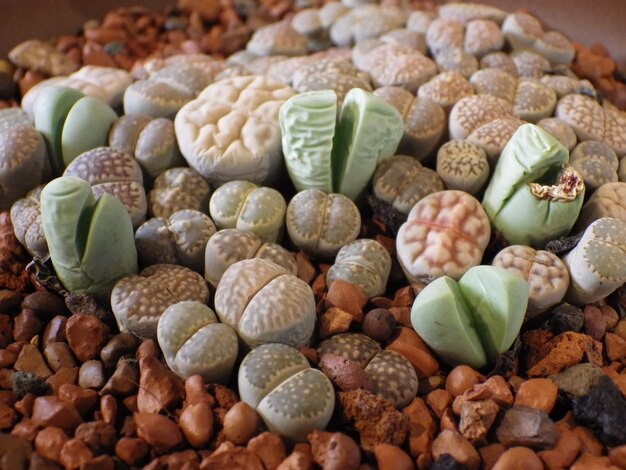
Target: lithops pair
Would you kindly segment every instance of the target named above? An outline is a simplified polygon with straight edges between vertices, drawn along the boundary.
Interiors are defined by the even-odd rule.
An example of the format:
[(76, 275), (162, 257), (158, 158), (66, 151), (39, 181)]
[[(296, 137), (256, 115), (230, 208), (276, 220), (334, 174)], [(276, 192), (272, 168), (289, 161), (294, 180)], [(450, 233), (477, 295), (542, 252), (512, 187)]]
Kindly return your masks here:
[(11, 206), (10, 215), (15, 235), (17, 239), (27, 250), (33, 256), (44, 260), (48, 255), (48, 246), (43, 231), (41, 219), (40, 197), (43, 186), (38, 186), (31, 191), (23, 198), (18, 200)]
[(308, 38), (297, 32), (291, 25), (289, 21), (282, 21), (258, 28), (251, 37), (246, 46), (247, 51), (258, 56), (282, 55), (289, 56), (298, 56), (307, 54)]
[(505, 100), (488, 94), (480, 94), (466, 97), (459, 100), (453, 107), (449, 115), (449, 134), (451, 139), (464, 139), (481, 126), (493, 120), (503, 118), (516, 118), (512, 104)]
[(430, 23), (426, 32), (426, 43), (434, 57), (450, 49), (462, 49), (467, 53), (479, 58), (489, 53), (501, 50), (504, 45), (504, 36), (498, 23), (490, 19), (482, 18), (472, 19), (465, 22), (441, 16)]
[(257, 258), (265, 259), (281, 266), (289, 273), (295, 275), (297, 274), (297, 266), (293, 255), (280, 245), (272, 243), (266, 243), (259, 236), (252, 232), (233, 229), (224, 229), (219, 231), (209, 239), (206, 245), (204, 263), (204, 277), (212, 286), (216, 287), (227, 268), (235, 263), (246, 259)]
[(403, 131), (402, 117), (394, 107), (370, 93), (354, 88), (346, 95), (337, 122), (337, 96), (334, 91), (316, 91), (299, 94), (288, 100), (281, 108), (279, 115), (284, 156), (290, 178), (297, 190), (313, 189), (344, 194), (351, 199), (357, 198), (368, 184), (377, 164), (382, 158), (393, 155), (400, 141)]
[(418, 384), (418, 378), (415, 370), (411, 363), (403, 356), (397, 352), (388, 350), (382, 350), (376, 341), (362, 334), (354, 333), (347, 333), (334, 336), (320, 343), (318, 350), (318, 354), (321, 359), (326, 354), (332, 354), (356, 362), (364, 371), (372, 385), (372, 392), (388, 400), (397, 408), (401, 408), (409, 404), (417, 396)]
[(214, 191), (209, 203), (210, 214), (218, 229), (231, 228), (250, 231), (258, 235), (265, 242), (274, 243), (278, 241), (282, 234), (286, 209), (286, 203), (282, 195), (273, 188), (265, 187), (259, 187), (253, 183), (241, 180), (236, 180), (224, 184)]
[(619, 167), (619, 162), (617, 156), (612, 148), (608, 145), (602, 142), (590, 141), (579, 142), (573, 150), (570, 155), (569, 163), (579, 172), (584, 181), (586, 187), (592, 192), (606, 183), (618, 182), (618, 178), (617, 171)]
[(243, 76), (222, 80), (209, 86), (194, 100), (185, 105), (176, 116), (175, 123), (176, 136), (182, 153), (189, 165), (211, 182), (219, 184), (236, 179), (248, 180), (257, 184), (266, 184), (277, 178), (283, 166), (281, 151), (281, 136), (278, 120), (278, 112), (283, 103), (294, 94), (294, 90), (278, 81), (259, 76)]
[(308, 49), (314, 51), (327, 49), (331, 45), (329, 33), (330, 26), (341, 16), (351, 10), (340, 2), (329, 2), (318, 8), (306, 8), (296, 13), (291, 20), (291, 27), (298, 33), (306, 37), (308, 41)]
[(490, 238), (491, 231), (488, 217), (478, 201), (466, 192), (455, 190), (445, 190), (428, 195), (416, 203), (409, 213), (407, 221), (401, 226), (396, 239), (397, 256), (404, 273), (410, 281), (431, 281), (442, 276), (448, 276), (457, 281), (470, 267), (479, 265)]
[(468, 141), (456, 140), (451, 140), (439, 148), (436, 165), (437, 173), (441, 178), (445, 184), (447, 189), (461, 190), (473, 195), (475, 195), (481, 191), (488, 180), (490, 169), (486, 152), (479, 146)]
[(121, 332), (130, 332), (139, 337), (156, 339), (158, 320), (167, 308), (182, 301), (196, 301), (202, 304), (207, 304), (209, 297), (209, 289), (201, 275), (183, 266), (166, 264), (156, 264), (143, 269), (139, 274), (122, 277), (115, 285), (111, 293), (111, 307)]
[(585, 229), (595, 220), (606, 217), (616, 218), (626, 222), (626, 182), (611, 182), (601, 186), (596, 190), (583, 207), (576, 226), (581, 232)]
[(583, 180), (573, 168), (566, 166), (568, 159), (567, 149), (547, 132), (532, 124), (525, 124), (518, 129), (506, 146), (501, 155), (486, 191), (482, 203), (493, 225), (509, 243), (541, 247), (550, 240), (565, 235), (570, 231), (577, 219), (583, 202), (585, 189)]
[(238, 388), (241, 399), (259, 413), (269, 430), (293, 441), (305, 441), (309, 432), (315, 429), (324, 429), (330, 420), (334, 410), (335, 398), (334, 390), (331, 382), (320, 370), (310, 368), (308, 361), (300, 352), (293, 348), (282, 344), (269, 344), (260, 346), (249, 353), (241, 363), (238, 374)]
[(195, 301), (182, 301), (169, 306), (159, 318), (157, 328), (157, 339), (168, 367), (175, 373), (184, 380), (195, 374), (202, 376), (206, 383), (227, 383), (232, 373), (238, 352), (238, 337), (234, 330), (227, 325), (219, 323), (215, 313), (205, 304)]
[(376, 4), (359, 6), (342, 15), (334, 21), (330, 28), (330, 37), (334, 45), (341, 47), (347, 47), (369, 38), (374, 38), (378, 37), (386, 32), (402, 27), (406, 22), (406, 14), (400, 9), (396, 7), (382, 7)]
[(206, 214), (192, 209), (185, 209), (175, 212), (167, 218), (163, 217), (157, 217), (148, 220), (138, 227), (135, 234), (135, 241), (140, 262), (145, 267), (154, 264), (179, 264), (201, 273), (204, 265), (204, 255), (207, 242), (216, 232), (216, 228), (213, 222)]
[(66, 176), (55, 179), (46, 185), (41, 194), (41, 214), (43, 231), (48, 244), (51, 259), (56, 273), (62, 283), (70, 292), (91, 294), (102, 302), (107, 303), (114, 283), (120, 278), (137, 272), (137, 256), (134, 241), (132, 224), (127, 210), (117, 198), (107, 193), (102, 194), (97, 201), (88, 182), (78, 177)]
[(197, 210), (204, 213), (208, 213), (208, 209), (209, 199), (211, 192), (209, 184), (192, 168), (184, 167), (177, 167), (166, 170), (157, 177), (151, 190), (148, 195), (148, 213), (154, 217), (169, 217), (174, 213), (180, 210), (190, 209)]
[(438, 279), (426, 286), (415, 299), (411, 311), (411, 321), (414, 329), (425, 342), (450, 366), (465, 364), (475, 368), (481, 368), (494, 363), (498, 354), (505, 352), (514, 343), (523, 322), (528, 300), (528, 283), (520, 276), (504, 269), (491, 266), (476, 266), (467, 271), (458, 282), (446, 276)]
[(311, 338), (315, 324), (315, 300), (309, 285), (273, 262), (257, 258), (237, 262), (226, 269), (217, 287), (215, 295), (215, 309), (221, 321), (235, 329), (244, 343), (253, 348), (265, 343), (281, 343), (296, 347), (306, 346)]
[(421, 98), (429, 99), (442, 106), (448, 112), (454, 104), (463, 97), (469, 96), (474, 94), (474, 87), (461, 74), (455, 71), (449, 71), (440, 73), (419, 87), (417, 95)]

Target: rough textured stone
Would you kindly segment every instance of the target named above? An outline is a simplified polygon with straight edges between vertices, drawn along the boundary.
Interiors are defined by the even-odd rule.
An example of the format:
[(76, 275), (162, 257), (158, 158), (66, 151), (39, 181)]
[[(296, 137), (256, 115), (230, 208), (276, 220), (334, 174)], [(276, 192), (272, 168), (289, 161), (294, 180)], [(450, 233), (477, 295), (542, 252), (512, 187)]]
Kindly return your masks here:
[(603, 374), (601, 368), (591, 363), (582, 363), (571, 367), (558, 374), (549, 377), (557, 386), (559, 390), (574, 396), (579, 396), (587, 395), (592, 387), (597, 384), (600, 378)]
[(69, 433), (73, 433), (76, 428), (82, 421), (78, 412), (74, 406), (54, 396), (36, 397), (34, 404), (33, 410), (31, 418), (36, 424), (42, 427), (55, 426), (60, 428)]
[(81, 314), (76, 314), (70, 317), (66, 325), (66, 335), (68, 343), (74, 354), (81, 362), (85, 362), (96, 357), (98, 355), (108, 339), (109, 331), (108, 327), (102, 322), (95, 317)]
[(504, 445), (508, 447), (519, 446), (530, 447), (536, 449), (543, 449), (552, 447), (556, 439), (557, 430), (555, 425), (545, 412), (536, 409), (520, 406), (514, 406), (506, 412), (499, 426), (496, 431), (496, 435), (499, 441)]

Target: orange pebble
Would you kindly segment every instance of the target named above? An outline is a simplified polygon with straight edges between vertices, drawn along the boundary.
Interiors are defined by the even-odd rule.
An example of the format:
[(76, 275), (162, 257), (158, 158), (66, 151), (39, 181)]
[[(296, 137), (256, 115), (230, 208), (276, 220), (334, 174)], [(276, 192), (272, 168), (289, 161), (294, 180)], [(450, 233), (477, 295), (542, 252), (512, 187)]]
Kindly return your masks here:
[(537, 378), (535, 379), (530, 379), (522, 383), (515, 397), (514, 405), (521, 406), (526, 406), (544, 411), (549, 414), (554, 406), (556, 402), (558, 391), (557, 385), (550, 379)]

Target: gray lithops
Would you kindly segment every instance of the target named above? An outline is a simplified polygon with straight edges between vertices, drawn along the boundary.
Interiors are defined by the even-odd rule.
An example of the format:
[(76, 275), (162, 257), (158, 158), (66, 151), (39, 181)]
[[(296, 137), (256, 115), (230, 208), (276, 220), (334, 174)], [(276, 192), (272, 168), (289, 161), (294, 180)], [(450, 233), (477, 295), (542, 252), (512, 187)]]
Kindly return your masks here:
[(474, 87), (477, 94), (488, 94), (507, 101), (513, 103), (515, 97), (518, 81), (516, 77), (503, 70), (495, 68), (487, 68), (476, 71), (471, 77), (470, 82)]
[(220, 320), (234, 328), (238, 333), (243, 342), (252, 347), (268, 343), (281, 343), (296, 347), (306, 346), (311, 338), (315, 324), (315, 300), (309, 285), (273, 262), (257, 258), (236, 262), (226, 270), (220, 280), (215, 293), (215, 308)]
[(326, 194), (318, 190), (305, 190), (296, 194), (288, 204), (286, 216), (286, 225), (290, 238), (296, 246), (310, 255), (326, 258), (334, 257), (342, 246), (356, 239), (360, 230), (361, 218), (358, 208), (349, 198), (340, 194)]
[(518, 73), (517, 68), (513, 60), (510, 55), (504, 52), (499, 51), (497, 52), (492, 52), (484, 56), (480, 60), (480, 68), (482, 69), (493, 68), (501, 70), (508, 73), (517, 79)]
[(541, 38), (534, 43), (534, 50), (549, 60), (553, 64), (571, 64), (575, 56), (575, 49), (573, 45), (562, 33), (555, 31), (548, 31)]
[(457, 72), (452, 71), (450, 72), (443, 72), (438, 74), (427, 82), (420, 86), (418, 90), (418, 97), (430, 99), (444, 108), (444, 110), (450, 110), (453, 105), (463, 97), (474, 95), (474, 88), (462, 75)]
[(252, 232), (233, 229), (225, 229), (219, 231), (208, 240), (205, 251), (204, 277), (212, 286), (216, 287), (227, 268), (238, 261), (253, 258), (261, 258), (275, 263), (282, 267), (291, 274), (297, 274), (297, 267), (293, 255), (280, 245), (272, 243), (265, 243), (259, 236)]
[(605, 133), (605, 118), (602, 106), (597, 101), (590, 97), (578, 94), (569, 94), (559, 100), (556, 109), (555, 116), (562, 119), (572, 127), (580, 141), (590, 140), (602, 141)]
[(514, 102), (514, 112), (519, 118), (529, 122), (535, 123), (544, 118), (551, 117), (558, 101), (555, 91), (537, 79), (527, 78), (523, 78), (518, 81)]
[(487, 181), (489, 174), (489, 165), (485, 151), (478, 145), (466, 141), (456, 140), (451, 140), (443, 145), (439, 150), (437, 154), (437, 161), (436, 166), (438, 174), (444, 182), (447, 189), (458, 189), (474, 195), (481, 191)]
[(603, 140), (607, 145), (611, 146), (618, 156), (622, 157), (626, 156), (626, 114), (622, 111), (613, 105), (608, 100), (604, 100), (603, 105), (603, 109), (605, 118), (605, 122)]
[(224, 184), (215, 191), (210, 199), (209, 208), (211, 216), (219, 229), (232, 228), (251, 231), (260, 236), (263, 241), (274, 243), (279, 239), (283, 228), (286, 203), (281, 194), (273, 188), (265, 187), (260, 187), (248, 181), (236, 180)]
[(135, 242), (140, 263), (144, 267), (155, 264), (179, 264), (201, 273), (204, 266), (204, 258), (207, 241), (216, 233), (216, 228), (213, 222), (206, 214), (192, 209), (186, 209), (175, 212), (167, 218), (163, 217), (152, 218), (143, 223), (135, 232)]
[(323, 373), (315, 369), (311, 369), (305, 357), (295, 349), (281, 344), (267, 344), (254, 349), (242, 361), (238, 374), (238, 387), (242, 401), (256, 409), (270, 430), (284, 437), (297, 441), (305, 441), (309, 432), (315, 429), (324, 429), (330, 420), (334, 409), (335, 397), (332, 383)]
[(426, 33), (426, 43), (432, 55), (436, 56), (442, 51), (455, 48), (463, 48), (464, 44), (464, 25), (458, 21), (446, 19), (440, 17), (431, 22)]
[(474, 95), (462, 99), (457, 102), (452, 109), (449, 116), (449, 134), (452, 139), (464, 139), (476, 129), (482, 125), (494, 119), (510, 117), (514, 117), (513, 106), (508, 102), (490, 95)]
[(466, 24), (474, 20), (490, 20), (498, 24), (502, 24), (507, 15), (506, 11), (486, 4), (470, 2), (452, 2), (450, 3), (441, 5), (438, 10), (439, 14), (442, 18), (454, 20)]
[(626, 222), (622, 220), (613, 218), (600, 218), (588, 226), (577, 246), (562, 259), (570, 272), (571, 283), (565, 298), (569, 302), (580, 304), (586, 304), (595, 302), (607, 296), (626, 282)]
[(206, 305), (209, 298), (209, 289), (201, 275), (182, 266), (165, 264), (157, 264), (144, 269), (139, 274), (124, 277), (115, 284), (111, 294), (111, 307), (121, 332), (131, 332), (139, 337), (156, 339), (158, 321), (163, 312), (170, 306), (181, 301), (197, 301)]
[(168, 217), (177, 211), (185, 209), (194, 209), (207, 214), (209, 199), (211, 193), (209, 185), (196, 171), (190, 168), (182, 167), (168, 169), (157, 177), (154, 183), (153, 189), (148, 193), (148, 204), (149, 214), (153, 217)]
[(403, 28), (399, 28), (390, 31), (380, 36), (380, 41), (387, 43), (396, 44), (418, 50), (421, 54), (426, 54), (426, 44), (423, 34)]
[(184, 380), (193, 375), (201, 375), (206, 383), (226, 383), (231, 376), (238, 352), (238, 340), (237, 335), (233, 329), (227, 325), (218, 322), (216, 315), (208, 306), (196, 301), (184, 301), (173, 304), (166, 309), (158, 320), (157, 333), (158, 342), (168, 367), (175, 373)]
[(247, 44), (246, 50), (259, 56), (279, 55), (296, 56), (306, 54), (308, 41), (307, 37), (295, 31), (288, 21), (283, 21), (264, 26), (256, 30)]
[(490, 165), (495, 165), (503, 149), (515, 132), (525, 122), (515, 117), (510, 117), (506, 118), (501, 118), (492, 120), (478, 127), (467, 137), (466, 141), (478, 145), (486, 152)]
[(341, 248), (336, 257), (334, 263), (327, 272), (326, 281), (329, 288), (337, 278), (360, 287), (369, 298), (382, 294), (386, 291), (386, 287), (391, 267), (391, 258), (388, 252), (379, 242), (369, 239), (358, 239)]
[(532, 48), (534, 42), (542, 37), (543, 33), (543, 28), (539, 20), (530, 14), (521, 12), (508, 14), (502, 25), (503, 32), (514, 50), (523, 50)]
[(617, 156), (611, 147), (604, 143), (593, 141), (585, 141), (578, 144), (571, 153), (569, 162), (581, 175), (587, 188), (592, 191), (606, 183), (614, 182), (618, 181), (617, 171), (619, 167), (619, 162)]
[(562, 119), (558, 118), (544, 118), (537, 123), (537, 125), (547, 131), (570, 151), (574, 148), (577, 142), (576, 134), (570, 125)]
[(416, 32), (420, 34), (425, 35), (428, 29), (428, 27), (438, 16), (436, 12), (432, 11), (426, 11), (418, 10), (410, 13), (409, 17), (408, 17), (406, 26), (408, 30)]
[(528, 51), (522, 51), (513, 54), (511, 56), (516, 66), (519, 77), (541, 78), (551, 67), (550, 62), (541, 55)]
[(574, 77), (563, 75), (546, 74), (540, 78), (542, 83), (553, 89), (556, 93), (559, 99), (568, 94), (581, 92), (582, 91), (586, 91), (590, 93), (595, 93), (595, 90), (592, 84), (586, 80), (580, 80)]
[(529, 292), (528, 306), (526, 317), (531, 318), (542, 313), (562, 301), (569, 285), (569, 273), (563, 262), (554, 254), (548, 251), (535, 249), (524, 245), (512, 245), (501, 250), (492, 261), (492, 265), (503, 268), (520, 275), (528, 282)]
[(470, 21), (466, 24), (465, 28), (464, 49), (469, 53), (479, 58), (491, 52), (495, 52), (501, 50), (504, 45), (504, 36), (498, 24), (494, 21), (483, 19), (478, 19)]
[(592, 195), (582, 209), (577, 224), (579, 228), (584, 229), (597, 219), (608, 217), (620, 219), (626, 222), (626, 182), (609, 182), (599, 187)]
[(15, 235), (18, 240), (27, 250), (33, 256), (44, 260), (48, 255), (48, 249), (42, 226), (40, 206), (40, 196), (43, 186), (38, 186), (32, 190), (23, 198), (16, 201), (11, 207), (10, 215)]
[(468, 80), (478, 69), (479, 63), (475, 56), (466, 52), (463, 48), (457, 47), (458, 48), (447, 49), (440, 52), (435, 58), (436, 63), (441, 72), (450, 71), (454, 71), (459, 73)]

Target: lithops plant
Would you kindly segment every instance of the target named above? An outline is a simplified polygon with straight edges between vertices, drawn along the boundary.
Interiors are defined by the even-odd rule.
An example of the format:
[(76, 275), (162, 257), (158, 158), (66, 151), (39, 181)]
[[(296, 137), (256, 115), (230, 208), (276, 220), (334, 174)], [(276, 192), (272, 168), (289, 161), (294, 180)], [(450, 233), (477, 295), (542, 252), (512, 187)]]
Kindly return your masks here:
[(512, 76), (516, 78), (518, 77), (518, 73), (517, 68), (510, 55), (504, 52), (499, 51), (497, 52), (492, 52), (484, 56), (480, 60), (480, 69), (486, 69), (490, 68), (499, 69), (510, 74)]
[(552, 116), (557, 102), (557, 96), (553, 89), (536, 79), (528, 78), (523, 78), (518, 80), (514, 103), (514, 113), (521, 119), (530, 122), (535, 123), (544, 118)]
[(221, 185), (212, 195), (209, 204), (209, 209), (211, 217), (219, 229), (230, 228), (250, 231), (260, 236), (264, 242), (275, 243), (281, 237), (286, 209), (286, 203), (282, 195), (273, 188), (265, 187), (260, 187), (248, 181), (236, 180)]
[(372, 392), (388, 400), (397, 408), (402, 408), (415, 398), (418, 390), (418, 379), (415, 369), (405, 357), (394, 351), (381, 349), (377, 342), (365, 335), (356, 333), (337, 334), (320, 343), (318, 349), (318, 354), (321, 359), (326, 354), (330, 354), (354, 361), (362, 368), (371, 381), (372, 385)]
[(428, 195), (416, 203), (410, 211), (407, 221), (401, 226), (396, 239), (397, 256), (404, 273), (410, 281), (430, 281), (442, 276), (448, 276), (457, 281), (469, 268), (480, 263), (491, 234), (489, 220), (484, 210), (476, 199), (467, 193), (455, 190), (445, 190)]
[(517, 69), (519, 78), (525, 77), (540, 79), (551, 67), (550, 62), (541, 55), (528, 51), (521, 51), (523, 52), (518, 52), (511, 55), (513, 61)]
[(56, 50), (52, 44), (36, 39), (30, 39), (19, 44), (9, 51), (8, 56), (12, 63), (19, 67), (32, 70), (49, 76), (66, 75), (71, 73), (78, 68), (78, 64), (67, 55)]
[(470, 83), (474, 88), (477, 94), (488, 94), (512, 103), (514, 102), (518, 81), (516, 77), (503, 70), (495, 68), (487, 68), (476, 71), (470, 78)]
[(148, 213), (153, 217), (169, 217), (175, 212), (185, 209), (194, 209), (204, 213), (208, 213), (208, 205), (211, 192), (209, 185), (195, 170), (185, 167), (179, 167), (166, 170), (157, 177), (154, 183), (153, 188), (148, 195)]
[(482, 203), (493, 225), (509, 243), (541, 247), (550, 240), (565, 235), (570, 231), (577, 219), (582, 206), (585, 190), (582, 178), (572, 167), (566, 165), (568, 158), (568, 151), (547, 132), (533, 124), (523, 124), (515, 133), (503, 151), (485, 193)]
[(264, 26), (256, 30), (246, 45), (246, 50), (258, 56), (280, 55), (293, 56), (298, 56), (306, 54), (308, 42), (307, 37), (297, 32), (291, 25), (289, 21), (282, 21)]
[(252, 348), (269, 343), (280, 343), (295, 347), (307, 346), (314, 329), (316, 316), (314, 296), (309, 285), (280, 266), (268, 260), (256, 258), (236, 262), (227, 268), (220, 280), (215, 293), (215, 309), (221, 321), (235, 329), (244, 343)]
[(238, 387), (241, 400), (257, 411), (271, 431), (291, 440), (304, 441), (309, 432), (315, 429), (324, 429), (330, 420), (334, 410), (335, 396), (332, 384), (326, 376), (318, 370), (310, 368), (308, 361), (300, 352), (293, 348), (282, 344), (267, 344), (254, 349), (243, 360), (238, 371)]
[(414, 158), (404, 155), (397, 155), (382, 160), (375, 171), (372, 184), (374, 195), (379, 199), (389, 204), (396, 210), (402, 214), (407, 215), (415, 203), (427, 195), (445, 189), (443, 182), (439, 175), (432, 169), (422, 166), (420, 162)]
[(235, 179), (243, 179), (259, 184), (266, 184), (277, 177), (283, 166), (281, 151), (281, 136), (278, 120), (278, 112), (283, 103), (294, 94), (293, 89), (275, 80), (258, 76), (243, 76), (219, 81), (209, 86), (194, 100), (185, 105), (176, 116), (175, 123), (176, 134), (181, 151), (189, 165), (211, 182), (222, 183)]
[(205, 251), (204, 277), (212, 286), (216, 287), (227, 268), (233, 264), (244, 259), (259, 258), (273, 262), (281, 266), (289, 273), (295, 275), (297, 274), (297, 266), (293, 255), (280, 245), (272, 243), (265, 243), (259, 236), (252, 232), (234, 229), (224, 229), (219, 231), (208, 240)]
[(576, 247), (562, 259), (570, 272), (571, 283), (565, 298), (569, 302), (580, 304), (586, 304), (596, 302), (605, 297), (621, 286), (626, 282), (626, 221), (613, 218), (602, 218), (595, 221), (588, 226)]
[(467, 142), (478, 145), (485, 151), (489, 161), (489, 164), (494, 167), (503, 149), (515, 132), (525, 122), (515, 117), (495, 119), (480, 126), (470, 133), (466, 140)]
[(390, 31), (380, 36), (380, 41), (387, 43), (396, 44), (417, 50), (423, 54), (427, 52), (425, 40), (423, 34), (403, 28), (399, 28)]
[(586, 141), (578, 144), (571, 153), (569, 162), (580, 174), (584, 181), (586, 187), (592, 192), (604, 184), (618, 181), (617, 171), (619, 167), (619, 162), (617, 156), (611, 147), (604, 143), (592, 141)]
[(334, 21), (330, 28), (330, 38), (335, 45), (341, 47), (347, 47), (366, 39), (378, 37), (386, 32), (402, 27), (406, 21), (406, 15), (401, 9), (393, 7), (382, 7), (376, 4), (365, 5), (354, 8)]
[(156, 264), (143, 269), (139, 274), (123, 277), (116, 282), (111, 293), (111, 307), (121, 332), (130, 332), (139, 337), (144, 338), (156, 339), (159, 318), (168, 307), (182, 301), (196, 301), (202, 304), (207, 304), (209, 297), (209, 289), (201, 275), (183, 266), (166, 264)]
[(612, 147), (613, 149), (620, 158), (626, 156), (626, 113), (617, 108), (607, 100), (604, 100), (603, 104), (603, 108), (605, 119), (603, 142)]
[(71, 78), (76, 78), (92, 84), (102, 89), (105, 95), (105, 100), (111, 107), (115, 108), (119, 107), (122, 103), (124, 92), (128, 86), (132, 83), (132, 77), (127, 71), (117, 68), (92, 65), (86, 65), (70, 75)]
[(503, 22), (507, 15), (506, 11), (486, 4), (470, 2), (453, 2), (439, 6), (438, 14), (443, 18), (457, 21), (466, 24), (474, 20), (490, 20), (499, 25)]
[(498, 51), (502, 49), (504, 45), (505, 39), (499, 25), (495, 21), (484, 19), (477, 19), (468, 22), (465, 26), (464, 49), (469, 53), (479, 58), (484, 56), (489, 53)]
[(447, 189), (455, 189), (464, 191), (470, 194), (474, 195), (481, 191), (487, 181), (490, 169), (486, 153), (480, 146), (466, 141), (456, 140), (452, 140), (445, 143), (439, 150), (437, 154), (437, 164), (436, 162), (437, 173), (443, 181)]
[(43, 186), (38, 186), (32, 190), (23, 198), (18, 200), (11, 206), (10, 215), (15, 235), (18, 240), (27, 250), (34, 257), (42, 259), (47, 257), (49, 253), (46, 240), (43, 231), (41, 219), (40, 197)]
[(577, 140), (576, 134), (571, 126), (563, 120), (559, 118), (543, 118), (536, 124), (548, 132), (570, 151), (576, 146)]
[(238, 352), (238, 340), (236, 332), (229, 326), (218, 322), (217, 316), (208, 306), (196, 301), (182, 301), (169, 306), (159, 318), (157, 328), (157, 336), (158, 342), (168, 367), (175, 373), (184, 380), (193, 375), (201, 375), (206, 383), (226, 383), (231, 376)]
[(21, 104), (23, 110), (32, 118), (34, 117), (34, 105), (40, 94), (43, 90), (51, 86), (57, 86), (71, 88), (83, 94), (100, 100), (106, 103), (106, 92), (100, 87), (92, 83), (84, 81), (80, 79), (67, 77), (51, 77), (40, 82), (35, 85), (24, 94)]
[(512, 104), (502, 99), (486, 94), (480, 94), (463, 98), (454, 105), (449, 116), (449, 134), (452, 139), (464, 139), (476, 129), (487, 122), (500, 118), (515, 117)]
[(327, 272), (326, 281), (329, 288), (337, 278), (360, 287), (369, 298), (382, 294), (386, 291), (386, 287), (391, 267), (391, 257), (385, 248), (377, 240), (365, 239), (358, 239), (341, 248), (336, 257), (334, 263)]
[(340, 194), (327, 194), (318, 190), (312, 189), (299, 192), (294, 196), (288, 204), (286, 216), (286, 226), (290, 238), (297, 247), (310, 255), (325, 258), (332, 258), (346, 244), (356, 239), (360, 231), (361, 219), (359, 210), (351, 200)]
[(430, 80), (418, 88), (418, 97), (430, 99), (444, 108), (448, 112), (454, 104), (463, 97), (469, 96), (474, 94), (474, 88), (462, 75), (457, 72), (441, 72)]
[(576, 226), (582, 231), (594, 221), (598, 219), (607, 217), (620, 219), (626, 222), (626, 182), (609, 182), (599, 187), (592, 195), (582, 209)]
[(209, 239), (215, 234), (217, 230), (213, 222), (206, 214), (192, 209), (187, 209), (174, 212), (169, 218), (159, 217), (149, 219), (136, 229), (135, 241), (140, 263), (144, 267), (155, 264), (179, 264), (201, 273), (204, 265), (204, 257), (206, 245)]
[(528, 282), (529, 290), (528, 308), (526, 314), (527, 319), (535, 317), (546, 311), (553, 306), (561, 302), (569, 286), (569, 273), (564, 263), (554, 253), (543, 250), (536, 250), (530, 247), (522, 245), (511, 245), (500, 251), (492, 261), (492, 265), (502, 268), (519, 275)]
[(106, 304), (114, 284), (119, 278), (137, 273), (137, 257), (134, 241), (132, 224), (127, 210), (117, 198), (107, 193), (103, 194), (97, 201), (88, 182), (78, 177), (66, 176), (55, 179), (46, 185), (41, 194), (41, 214), (43, 231), (48, 244), (51, 259), (56, 273), (62, 283), (70, 292), (90, 294)]
[(96, 197), (105, 192), (109, 193), (117, 197), (128, 211), (134, 228), (137, 227), (146, 220), (147, 206), (146, 196), (143, 184), (143, 178), (141, 170), (136, 161), (128, 154), (113, 149), (109, 147), (99, 147), (81, 154), (68, 165), (63, 176), (74, 176), (82, 178), (91, 184)]
[(428, 29), (428, 27), (438, 16), (437, 12), (421, 10), (417, 10), (410, 13), (408, 17), (406, 27), (408, 30), (416, 32), (420, 34), (425, 35)]
[(547, 74), (542, 76), (540, 80), (543, 84), (553, 89), (559, 99), (568, 94), (574, 93), (587, 92), (590, 94), (596, 93), (592, 84), (586, 80), (580, 80), (577, 78), (566, 75), (561, 75)]
[(468, 79), (479, 69), (479, 62), (474, 56), (466, 52), (463, 48), (457, 47), (439, 52), (435, 58), (436, 63), (441, 72), (453, 71), (461, 74), (464, 78)]
[(426, 41), (428, 48), (433, 56), (437, 56), (442, 51), (457, 48), (463, 48), (464, 44), (464, 24), (458, 21), (439, 17), (431, 22), (428, 27), (426, 34)]

